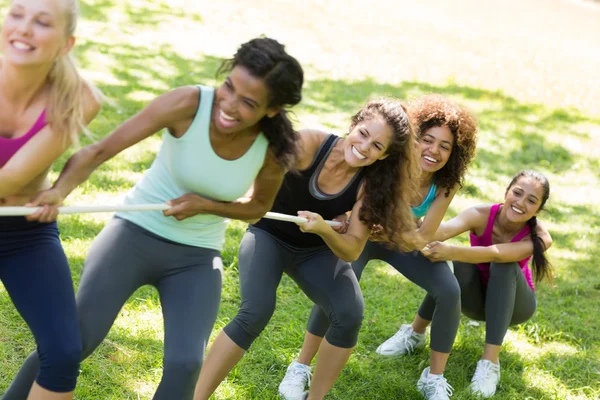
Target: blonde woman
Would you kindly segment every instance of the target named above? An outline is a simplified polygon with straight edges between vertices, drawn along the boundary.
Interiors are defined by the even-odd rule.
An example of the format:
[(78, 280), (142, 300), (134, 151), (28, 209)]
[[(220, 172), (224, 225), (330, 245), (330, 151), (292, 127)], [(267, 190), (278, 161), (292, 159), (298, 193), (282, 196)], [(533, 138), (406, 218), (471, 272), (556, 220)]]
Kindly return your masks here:
[[(50, 186), (47, 176), (50, 166), (70, 145), (77, 141), (78, 136), (99, 111), (100, 105), (95, 91), (78, 73), (69, 54), (75, 42), (74, 33), (77, 20), (78, 4), (73, 0), (13, 0), (2, 25), (0, 69), (0, 206), (20, 206), (28, 203), (36, 193)], [(73, 286), (68, 264), (60, 242), (56, 223), (31, 222), (22, 217), (1, 217), (0, 222), (0, 278), (15, 306), (33, 333), (38, 348), (41, 365), (28, 399), (72, 399), (78, 374), (81, 355), (81, 340), (76, 314)]]

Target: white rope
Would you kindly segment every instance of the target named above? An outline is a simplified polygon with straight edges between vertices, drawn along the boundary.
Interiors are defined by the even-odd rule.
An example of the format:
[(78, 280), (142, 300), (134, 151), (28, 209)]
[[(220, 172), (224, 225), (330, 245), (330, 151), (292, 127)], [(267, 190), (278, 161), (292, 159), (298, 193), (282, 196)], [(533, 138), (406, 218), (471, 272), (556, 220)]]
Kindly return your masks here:
[[(171, 207), (166, 204), (139, 204), (137, 205), (116, 205), (94, 206), (64, 206), (58, 208), (60, 214), (73, 214), (88, 213), (111, 212), (133, 212), (165, 210)], [(0, 207), (0, 216), (24, 216), (32, 214), (41, 209), (41, 207), (20, 207), (11, 206), (7, 207)], [(288, 222), (300, 223), (308, 221), (304, 217), (282, 214), (273, 212), (269, 212), (263, 217), (265, 218)], [(331, 226), (339, 226), (341, 223), (337, 221), (324, 221)]]

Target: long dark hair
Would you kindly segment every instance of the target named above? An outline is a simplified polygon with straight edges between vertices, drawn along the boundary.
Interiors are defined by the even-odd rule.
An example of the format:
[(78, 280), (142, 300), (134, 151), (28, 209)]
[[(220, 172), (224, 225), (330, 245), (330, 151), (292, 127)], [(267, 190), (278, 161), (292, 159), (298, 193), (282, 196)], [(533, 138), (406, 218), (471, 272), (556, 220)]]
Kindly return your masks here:
[(420, 97), (409, 105), (410, 115), (417, 129), (418, 141), (426, 131), (432, 128), (446, 126), (452, 133), (454, 140), (451, 154), (446, 165), (436, 172), (433, 177), (433, 182), (438, 186), (446, 189), (446, 196), (448, 196), (451, 188), (457, 185), (462, 188), (464, 176), (469, 165), (474, 156), (476, 147), (476, 138), (478, 127), (476, 118), (466, 109), (452, 102), (443, 96), (434, 94)]
[[(536, 216), (534, 216), (526, 222), (530, 229), (530, 233), (534, 248), (532, 260), (532, 267), (534, 274), (536, 283), (539, 282), (545, 278), (551, 281), (552, 277), (552, 273), (551, 266), (545, 254), (546, 247), (543, 241), (537, 234), (537, 220)], [(540, 205), (538, 211), (541, 211), (549, 197), (550, 193), (550, 185), (548, 179), (542, 174), (533, 170), (523, 170), (515, 175), (505, 191), (508, 192), (513, 185), (522, 177), (533, 179), (540, 183), (543, 191)]]
[(416, 145), (416, 135), (407, 113), (407, 109), (397, 100), (385, 99), (372, 100), (361, 110), (352, 117), (351, 130), (359, 123), (379, 116), (384, 119), (394, 132), (392, 140), (386, 152), (388, 156), (364, 168), (365, 181), (363, 202), (359, 216), (361, 221), (369, 226), (380, 225), (384, 229), (375, 235), (376, 239), (402, 246), (406, 244), (399, 235), (416, 227), (410, 206), (414, 199), (417, 191), (419, 171), (418, 158), (418, 151)]
[[(220, 67), (217, 74), (229, 72), (236, 66), (242, 66), (255, 77), (263, 80), (267, 86), (269, 98), (269, 107), (290, 107), (299, 103), (302, 98), (303, 70), (299, 62), (285, 51), (285, 47), (274, 39), (264, 37), (253, 39), (241, 45), (232, 59), (225, 60)], [(294, 166), (297, 154), (297, 145), (298, 137), (287, 114), (289, 112), (282, 108), (278, 114), (271, 118), (265, 116), (260, 122), (261, 130), (268, 140), (276, 158), (282, 167), (289, 169)]]

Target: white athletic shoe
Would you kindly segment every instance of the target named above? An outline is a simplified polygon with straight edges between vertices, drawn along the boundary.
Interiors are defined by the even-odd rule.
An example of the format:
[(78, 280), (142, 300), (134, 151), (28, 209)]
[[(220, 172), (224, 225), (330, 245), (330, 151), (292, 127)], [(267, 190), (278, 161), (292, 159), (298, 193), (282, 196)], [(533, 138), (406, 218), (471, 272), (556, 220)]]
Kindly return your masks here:
[(385, 356), (392, 356), (409, 354), (416, 350), (416, 349), (423, 348), (425, 344), (425, 334), (421, 334), (414, 332), (411, 325), (405, 324), (390, 338), (383, 343), (377, 348), (376, 353)]
[(500, 365), (487, 360), (482, 359), (478, 361), (476, 369), (471, 382), (470, 389), (475, 394), (487, 398), (494, 395), (500, 378)]
[(429, 374), (430, 367), (426, 367), (423, 371), (417, 384), (417, 388), (427, 400), (448, 400), (453, 393), (453, 389), (442, 375)]
[(305, 394), (309, 393), (304, 391), (307, 386), (310, 387), (311, 371), (310, 367), (294, 360), (288, 367), (285, 376), (281, 382), (278, 389), (279, 395), (288, 400), (301, 400), (305, 398)]

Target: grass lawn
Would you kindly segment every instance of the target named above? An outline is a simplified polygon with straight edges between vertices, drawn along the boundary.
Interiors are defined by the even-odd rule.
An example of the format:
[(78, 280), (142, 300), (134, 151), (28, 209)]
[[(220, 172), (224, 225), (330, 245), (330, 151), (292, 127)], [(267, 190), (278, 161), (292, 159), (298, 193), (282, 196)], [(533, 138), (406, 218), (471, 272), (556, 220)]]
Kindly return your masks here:
[[(262, 32), (282, 40), (307, 69), (303, 103), (295, 109), (298, 126), (319, 127), (344, 134), (350, 117), (369, 98), (385, 94), (408, 99), (428, 92), (442, 93), (470, 107), (479, 117), (481, 128), (477, 155), (465, 185), (451, 206), (448, 218), (470, 205), (501, 200), (510, 178), (522, 168), (535, 168), (547, 175), (553, 188), (546, 212), (539, 217), (549, 227), (555, 243), (548, 253), (558, 275), (553, 283), (538, 286), (538, 311), (529, 322), (509, 330), (501, 356), (502, 376), (495, 399), (600, 399), (600, 277), (597, 272), (600, 261), (600, 171), (600, 54), (598, 50), (600, 7), (588, 1), (533, 0), (524, 5), (512, 0), (499, 6), (467, 0), (457, 0), (452, 7), (438, 0), (427, 5), (404, 2), (380, 2), (367, 8), (361, 2), (343, 1), (218, 1), (83, 0), (77, 55), (86, 74), (112, 101), (90, 127), (98, 139), (107, 134), (156, 95), (176, 86), (198, 83), (217, 85), (214, 73), (223, 57), (231, 55), (239, 44)], [(404, 358), (381, 358), (373, 353), (377, 346), (413, 317), (424, 293), (385, 264), (372, 262), (361, 281), (367, 308), (358, 346), (328, 399), (419, 399), (415, 384), (430, 355), (428, 349)], [(76, 399), (150, 399), (161, 377), (163, 329), (158, 295), (153, 288), (143, 287), (129, 299), (104, 344), (83, 364)], [(215, 394), (216, 399), (275, 399), (278, 385), (290, 361), (297, 355), (312, 304), (287, 276), (278, 290), (278, 306), (271, 323)], [(68, 204), (115, 203), (148, 169), (160, 144), (159, 134), (117, 156), (102, 167), (68, 199)], [(0, 394), (5, 390), (26, 356), (34, 347), (31, 335), (0, 284)], [(445, 375), (455, 390), (454, 399), (469, 399), (468, 384), (483, 347), (485, 325), (474, 326), (463, 319)], [(59, 226), (77, 285), (88, 246), (110, 217), (109, 214), (62, 216)], [(246, 225), (235, 221), (229, 226), (223, 258), (226, 266), (222, 302), (214, 334), (235, 316), (240, 301), (237, 268), (237, 247)], [(54, 166), (51, 176), (56, 177), (67, 156)], [(466, 243), (466, 235), (455, 240)], [(0, 0), (3, 11), (8, 1)]]

